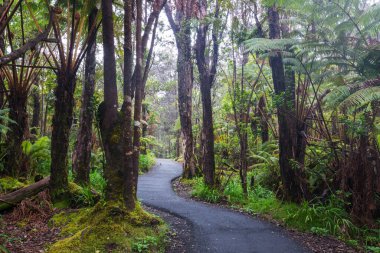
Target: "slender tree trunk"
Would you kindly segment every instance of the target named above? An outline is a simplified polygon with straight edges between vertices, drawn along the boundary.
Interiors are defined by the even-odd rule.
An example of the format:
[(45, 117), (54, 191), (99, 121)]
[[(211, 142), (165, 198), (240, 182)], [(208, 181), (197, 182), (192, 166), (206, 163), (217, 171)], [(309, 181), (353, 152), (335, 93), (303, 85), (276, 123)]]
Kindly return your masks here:
[[(82, 93), (82, 102), (80, 116), (80, 123), (77, 140), (73, 156), (73, 171), (75, 174), (75, 182), (79, 184), (85, 185), (89, 183), (90, 166), (92, 142), (92, 127), (94, 110), (93, 105), (93, 97), (95, 89), (95, 79), (96, 57), (96, 36), (93, 36), (89, 42), (89, 46), (86, 57), (85, 64), (85, 78)], [(93, 24), (97, 15), (97, 9), (94, 9), (90, 14), (88, 24), (88, 31), (90, 32)]]
[[(286, 86), (287, 81), (285, 75), (281, 52), (277, 51), (270, 58), (270, 64), (272, 71), (272, 77), (276, 95), (283, 97), (283, 102), (277, 105), (277, 109), (279, 129), (280, 166), (281, 176), (284, 188), (285, 197), (292, 201), (299, 202), (307, 196), (307, 186), (304, 182), (304, 179), (301, 172), (302, 168), (294, 170), (295, 154), (293, 149), (296, 145), (296, 125), (294, 121), (295, 116), (293, 111), (294, 93), (292, 85)], [(270, 39), (280, 39), (280, 30), (279, 15), (276, 7), (275, 6), (268, 8), (268, 15)]]
[[(135, 82), (135, 93), (134, 110), (133, 141), (133, 171), (134, 177), (135, 189), (137, 189), (137, 185), (139, 168), (139, 161), (141, 141), (140, 139), (142, 131), (141, 121), (142, 111), (143, 87), (143, 82), (142, 63), (143, 59), (142, 36), (142, 0), (136, 0), (136, 42), (136, 60), (135, 71), (136, 75)], [(134, 192), (136, 195), (137, 191)]]
[(47, 118), (49, 109), (49, 105), (47, 100), (45, 100), (46, 105), (45, 106), (44, 114), (43, 118), (42, 129), (43, 129), (42, 131), (42, 135), (45, 136), (47, 131)]
[[(5, 78), (1, 73), (0, 76), (0, 109), (4, 109), (3, 108), (5, 104), (5, 96), (6, 98), (5, 90), (6, 92), (5, 87), (4, 78)], [(4, 3), (0, 5), (0, 16), (2, 16), (5, 11), (6, 8), (9, 3), (9, 0), (5, 0), (2, 2)], [(3, 53), (5, 52), (5, 44), (4, 33), (3, 33), (1, 34), (0, 35), (0, 48)], [(1, 142), (3, 137), (1, 132), (0, 134), (0, 142)], [(2, 24), (4, 23), (0, 23), (0, 26), (4, 25)], [(2, 119), (1, 121), (0, 119), (0, 123), (3, 123)]]
[(258, 115), (260, 116), (261, 134), (262, 143), (264, 143), (268, 141), (269, 139), (269, 132), (267, 115), (266, 110), (267, 110), (266, 105), (266, 100), (264, 94), (262, 97), (261, 95), (258, 105)]
[(34, 139), (36, 139), (36, 137), (40, 132), (40, 122), (41, 108), (40, 95), (39, 90), (37, 85), (32, 91), (33, 107), (33, 112), (31, 126), (31, 134), (32, 134)]
[(6, 141), (8, 149), (6, 160), (7, 161), (6, 174), (16, 177), (22, 176), (23, 177), (28, 177), (28, 164), (22, 150), (22, 142), (30, 137), (29, 134), (29, 129), (27, 109), (27, 94), (23, 93), (19, 94), (16, 90), (12, 89), (8, 97), (9, 113), (9, 117), (14, 123), (9, 123), (9, 130), (7, 133), (7, 139)]
[[(147, 136), (148, 128), (147, 120), (148, 114), (148, 109), (146, 104), (142, 104), (142, 137), (146, 137)], [(145, 142), (141, 150), (141, 153), (145, 155), (147, 154), (147, 151), (148, 147), (146, 143)]]
[(247, 181), (247, 175), (248, 163), (247, 159), (248, 145), (248, 136), (247, 129), (240, 129), (240, 136), (239, 140), (240, 150), (240, 167), (239, 174), (240, 172), (241, 185), (243, 190), (243, 194), (246, 196), (248, 192)]
[(133, 166), (133, 142), (132, 135), (133, 137), (132, 128), (132, 89), (131, 85), (133, 60), (132, 29), (133, 11), (133, 1), (125, 0), (124, 3), (124, 68), (123, 85), (124, 102), (122, 107), (123, 117), (123, 137), (124, 141), (123, 152), (125, 154), (124, 163), (124, 183), (123, 196), (127, 208), (131, 210), (135, 208), (135, 196), (136, 194), (134, 173)]
[(50, 188), (53, 199), (59, 199), (61, 195), (66, 193), (68, 188), (68, 159), (69, 137), (73, 118), (74, 100), (75, 78), (66, 72), (59, 72), (57, 76), (57, 87), (55, 91), (55, 108), (52, 125), (51, 150), (51, 171)]

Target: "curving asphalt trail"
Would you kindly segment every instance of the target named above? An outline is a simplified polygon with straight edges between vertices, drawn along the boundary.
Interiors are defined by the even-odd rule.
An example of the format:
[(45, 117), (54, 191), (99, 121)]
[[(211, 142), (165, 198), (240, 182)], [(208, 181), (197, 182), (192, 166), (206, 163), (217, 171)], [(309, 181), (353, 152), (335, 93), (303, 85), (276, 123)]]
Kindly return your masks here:
[(176, 195), (172, 189), (171, 180), (181, 175), (182, 170), (182, 166), (174, 161), (163, 159), (158, 159), (157, 164), (152, 170), (139, 178), (138, 197), (144, 204), (164, 211), (187, 220), (192, 225), (192, 246), (188, 252), (195, 252), (200, 253), (207, 252), (230, 253), (292, 253), (309, 252), (291, 239), (287, 237), (283, 231), (274, 225), (240, 213), (223, 208), (209, 205), (191, 200), (184, 199)]

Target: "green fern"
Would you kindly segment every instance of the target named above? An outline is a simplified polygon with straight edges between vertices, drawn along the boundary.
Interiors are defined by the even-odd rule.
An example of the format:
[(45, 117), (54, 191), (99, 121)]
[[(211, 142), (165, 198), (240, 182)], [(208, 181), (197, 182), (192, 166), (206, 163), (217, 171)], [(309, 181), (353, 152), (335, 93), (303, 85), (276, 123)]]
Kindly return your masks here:
[(250, 52), (264, 52), (274, 50), (278, 50), (283, 51), (287, 49), (288, 47), (293, 45), (297, 43), (297, 41), (293, 39), (272, 39), (258, 38), (255, 38), (245, 41), (246, 50)]
[(329, 107), (333, 109), (350, 109), (354, 107), (357, 108), (361, 108), (367, 105), (371, 102), (380, 101), (380, 77), (375, 79), (371, 79), (364, 82), (356, 82), (352, 84), (346, 85), (341, 86), (334, 89), (326, 98), (326, 102)]
[(360, 108), (367, 105), (368, 103), (376, 101), (380, 101), (380, 87), (370, 87), (372, 88), (361, 89), (351, 95), (342, 102), (339, 107), (342, 109), (356, 107)]

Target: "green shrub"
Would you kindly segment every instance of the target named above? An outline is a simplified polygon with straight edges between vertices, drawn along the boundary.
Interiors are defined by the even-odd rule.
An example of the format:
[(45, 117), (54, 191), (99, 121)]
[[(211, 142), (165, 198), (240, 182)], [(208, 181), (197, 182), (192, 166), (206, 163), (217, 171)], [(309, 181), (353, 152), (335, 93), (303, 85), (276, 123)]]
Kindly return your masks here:
[(192, 196), (194, 196), (207, 201), (213, 203), (219, 202), (221, 199), (221, 195), (217, 189), (212, 189), (207, 186), (204, 182), (202, 178), (196, 178), (195, 181), (194, 187), (192, 192)]
[(139, 166), (140, 172), (146, 172), (148, 171), (155, 165), (156, 161), (155, 155), (149, 150), (148, 149), (146, 154), (140, 154), (139, 161)]

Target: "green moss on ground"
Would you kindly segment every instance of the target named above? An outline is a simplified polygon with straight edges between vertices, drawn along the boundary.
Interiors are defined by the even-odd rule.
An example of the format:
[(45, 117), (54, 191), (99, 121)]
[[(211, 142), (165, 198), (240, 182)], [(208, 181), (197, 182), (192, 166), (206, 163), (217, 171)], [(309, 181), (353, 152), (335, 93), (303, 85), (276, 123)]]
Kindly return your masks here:
[(51, 253), (92, 252), (163, 252), (164, 250), (167, 227), (160, 219), (146, 212), (138, 205), (134, 211), (129, 212), (122, 207), (122, 203), (115, 202), (111, 203), (102, 202), (91, 208), (80, 209), (74, 212), (62, 212), (54, 216), (51, 220), (52, 226), (61, 228), (61, 235), (63, 238), (50, 246), (47, 252)]
[(91, 187), (83, 187), (73, 182), (69, 182), (67, 190), (64, 191), (60, 196), (55, 198), (54, 205), (54, 207), (61, 209), (70, 207), (75, 208), (91, 206), (95, 205), (95, 203), (99, 201), (100, 197), (100, 193), (98, 193), (90, 188)]
[(23, 183), (14, 178), (10, 177), (3, 177), (5, 178), (0, 178), (0, 193), (5, 193), (17, 190), (18, 189), (22, 188), (26, 186), (27, 185)]

